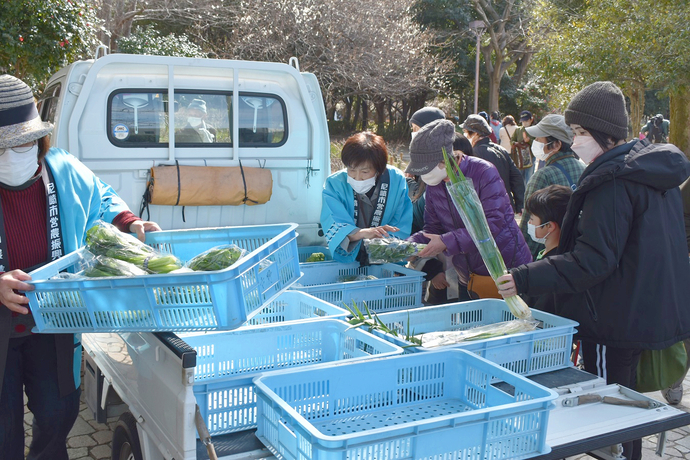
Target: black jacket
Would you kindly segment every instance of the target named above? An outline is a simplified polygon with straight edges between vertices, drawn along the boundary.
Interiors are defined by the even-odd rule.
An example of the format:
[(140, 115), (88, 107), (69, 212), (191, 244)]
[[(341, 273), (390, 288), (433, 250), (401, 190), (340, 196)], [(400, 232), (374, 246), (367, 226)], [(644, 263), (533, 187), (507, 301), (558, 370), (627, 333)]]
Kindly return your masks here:
[(627, 143), (604, 153), (586, 168), (571, 199), (565, 216), (557, 255), (511, 270), (519, 292), (531, 295), (553, 293), (556, 314), (579, 322), (578, 337), (583, 340), (620, 348), (663, 349), (690, 336), (690, 266), (688, 262), (681, 195), (679, 186), (690, 174), (690, 162), (680, 150), (669, 144), (651, 144), (647, 140)]
[(522, 176), (510, 157), (510, 154), (502, 147), (491, 142), (487, 136), (477, 142), (473, 147), (474, 156), (481, 158), (493, 164), (497, 169), (504, 184), (512, 205), (515, 212), (521, 212), (524, 207), (524, 200), (525, 184)]

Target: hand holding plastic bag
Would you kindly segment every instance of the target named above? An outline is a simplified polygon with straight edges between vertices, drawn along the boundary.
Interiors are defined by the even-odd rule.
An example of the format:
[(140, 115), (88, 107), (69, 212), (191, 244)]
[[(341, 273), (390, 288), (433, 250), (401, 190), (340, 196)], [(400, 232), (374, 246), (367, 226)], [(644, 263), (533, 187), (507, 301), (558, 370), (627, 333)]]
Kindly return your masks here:
[(397, 263), (418, 255), (427, 245), (393, 238), (381, 238), (379, 239), (365, 239), (364, 244), (368, 254), (370, 264)]

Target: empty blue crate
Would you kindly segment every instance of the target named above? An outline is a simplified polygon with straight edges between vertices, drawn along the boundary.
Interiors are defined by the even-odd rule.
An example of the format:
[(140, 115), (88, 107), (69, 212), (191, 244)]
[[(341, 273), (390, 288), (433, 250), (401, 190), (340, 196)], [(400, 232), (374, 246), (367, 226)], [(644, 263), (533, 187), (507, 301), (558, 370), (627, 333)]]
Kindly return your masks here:
[(280, 373), (266, 373), (254, 379), (258, 397), (258, 419), (257, 436), (279, 459), (324, 460), (385, 459), (523, 459), (550, 452), (545, 442), (549, 413), (558, 394), (467, 351), (455, 349), (311, 368), (293, 369)]
[[(570, 366), (573, 338), (578, 323), (574, 321), (551, 314), (532, 309), (533, 318), (540, 323), (536, 330), (480, 340), (463, 342), (438, 348), (460, 348), (474, 352), (487, 359), (520, 374), (529, 375), (546, 372)], [(381, 314), (377, 317), (390, 329), (399, 333), (398, 338), (375, 330), (375, 334), (384, 337), (401, 346), (410, 352), (435, 350), (437, 348), (412, 347), (412, 343), (403, 339), (408, 333), (416, 335), (432, 332), (464, 330), (479, 326), (483, 326), (516, 319), (510, 311), (505, 301), (496, 299), (484, 299)]]
[[(323, 264), (311, 263), (299, 265), (304, 276), (290, 289), (303, 291), (328, 302), (341, 307), (345, 305), (351, 309), (354, 301), (360, 310), (364, 312), (364, 302), (371, 311), (384, 312), (418, 307), (422, 305), (422, 287), (424, 272), (408, 269), (396, 264), (373, 265), (365, 267), (360, 267), (359, 263), (329, 263)], [(359, 275), (370, 276), (377, 279), (343, 282), (341, 277), (355, 277)]]
[(211, 434), (215, 435), (254, 428), (256, 424), (256, 396), (252, 378), (263, 372), (338, 361), (368, 359), (375, 356), (388, 356), (402, 353), (402, 349), (391, 343), (359, 329), (348, 329), (348, 324), (334, 319), (323, 319), (316, 321), (244, 328), (233, 331), (183, 335), (183, 340), (197, 351), (197, 365), (195, 369), (195, 381), (193, 390), (202, 415)]
[(244, 325), (251, 326), (284, 322), (291, 321), (303, 321), (319, 319), (326, 317), (333, 319), (344, 319), (350, 314), (346, 309), (338, 307), (301, 291), (285, 291), (270, 303), (260, 309), (258, 313)]
[(244, 257), (231, 267), (217, 271), (157, 274), (130, 277), (51, 279), (63, 271), (78, 273), (84, 248), (67, 255), (30, 273), (35, 290), (26, 293), (39, 332), (67, 333), (72, 332), (176, 331), (234, 329), (259, 312), (261, 308), (298, 279), (300, 275), (296, 239), (296, 223), (245, 227), (232, 227), (154, 232), (147, 233), (147, 243), (161, 252), (174, 255), (184, 262), (209, 249), (220, 245), (235, 244), (247, 251)]

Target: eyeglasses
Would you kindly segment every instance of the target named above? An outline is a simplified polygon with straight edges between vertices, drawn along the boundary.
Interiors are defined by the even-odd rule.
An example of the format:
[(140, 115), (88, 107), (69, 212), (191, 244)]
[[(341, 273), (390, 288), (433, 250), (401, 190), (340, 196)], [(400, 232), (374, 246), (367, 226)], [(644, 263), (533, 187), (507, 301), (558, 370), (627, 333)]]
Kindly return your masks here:
[(15, 153), (22, 154), (27, 153), (33, 149), (33, 147), (38, 143), (35, 140), (28, 145), (17, 146), (4, 149), (0, 149), (0, 156), (2, 156), (7, 150), (11, 150), (15, 152)]

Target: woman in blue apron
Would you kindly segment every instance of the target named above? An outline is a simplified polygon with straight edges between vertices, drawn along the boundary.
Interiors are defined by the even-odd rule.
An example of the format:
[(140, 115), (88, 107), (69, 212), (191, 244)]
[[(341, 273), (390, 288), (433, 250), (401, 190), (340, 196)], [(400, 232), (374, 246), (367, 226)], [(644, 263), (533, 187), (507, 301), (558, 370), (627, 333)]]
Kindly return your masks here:
[(48, 136), (53, 128), (52, 124), (41, 121), (30, 89), (23, 81), (8, 75), (0, 75), (0, 304), (0, 443), (1, 459), (24, 460), (24, 391), (29, 409), (33, 413), (32, 436), (28, 458), (59, 460), (68, 460), (66, 438), (78, 416), (81, 356), (80, 336), (72, 334), (33, 334), (31, 330), (35, 324), (28, 307), (28, 298), (16, 292), (33, 290), (28, 272), (79, 248), (85, 244), (85, 232), (99, 220), (111, 222), (121, 230), (136, 233), (143, 241), (145, 231), (161, 230), (156, 223), (143, 221), (132, 213), (111, 187), (101, 181), (85, 166), (64, 150), (49, 147)]
[(354, 135), (347, 139), (341, 153), (342, 161), (346, 168), (329, 176), (324, 186), (321, 216), (321, 224), (326, 237), (328, 246), (334, 260), (341, 262), (352, 262), (357, 261), (366, 264), (366, 253), (361, 240), (387, 237), (406, 238), (410, 235), (413, 217), (412, 203), (408, 195), (406, 179), (402, 171), (388, 164), (388, 150), (382, 137), (370, 132), (363, 132)]

